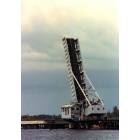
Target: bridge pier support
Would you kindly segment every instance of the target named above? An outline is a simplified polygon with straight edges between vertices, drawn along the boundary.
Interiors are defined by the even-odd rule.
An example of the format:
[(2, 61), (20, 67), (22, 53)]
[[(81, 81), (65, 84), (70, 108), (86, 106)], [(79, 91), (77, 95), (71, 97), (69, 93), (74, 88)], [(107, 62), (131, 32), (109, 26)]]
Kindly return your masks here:
[(69, 123), (69, 129), (72, 129), (73, 128), (73, 124), (71, 123)]

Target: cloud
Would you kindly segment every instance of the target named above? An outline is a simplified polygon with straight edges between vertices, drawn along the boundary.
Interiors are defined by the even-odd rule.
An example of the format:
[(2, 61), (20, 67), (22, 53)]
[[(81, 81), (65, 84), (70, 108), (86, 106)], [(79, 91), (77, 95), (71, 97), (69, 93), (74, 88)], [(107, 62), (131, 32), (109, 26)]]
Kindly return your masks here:
[[(47, 22), (43, 21), (39, 23), (40, 24), (36, 23), (32, 24), (32, 30), (28, 31), (22, 31), (22, 48), (26, 48), (26, 44), (29, 44), (32, 48), (35, 51), (33, 56), (28, 53), (29, 58), (31, 63), (31, 59), (34, 60), (34, 58), (30, 58), (36, 56), (36, 62), (38, 60), (37, 59), (42, 60), (42, 62), (34, 64), (35, 65), (39, 65), (40, 69), (44, 69), (45, 67), (44, 66), (49, 63), (49, 67), (51, 64), (59, 67), (59, 69), (62, 65), (66, 65), (64, 63), (64, 51), (61, 40), (64, 35), (68, 36), (77, 37), (79, 38), (82, 55), (83, 59), (86, 63), (87, 67), (90, 66), (94, 65), (94, 68), (99, 69), (112, 68), (112, 64), (118, 59), (118, 35), (114, 28), (113, 27), (93, 24), (84, 28), (84, 30), (82, 30), (81, 23), (75, 23), (75, 25), (71, 27), (70, 25), (66, 27), (68, 28), (63, 29), (63, 27), (57, 28), (57, 26), (52, 28), (52, 27), (47, 26)], [(23, 49), (22, 53), (25, 54), (28, 52), (24, 53), (25, 49)], [(39, 55), (41, 58), (37, 57)], [(23, 58), (23, 62), (24, 60), (26, 58)], [(29, 66), (33, 65), (30, 64)], [(84, 23), (84, 21), (81, 22)]]
[[(87, 67), (94, 65), (94, 69), (112, 69), (112, 63), (118, 60), (118, 42), (117, 21), (116, 6), (114, 0), (102, 0), (99, 2), (98, 0), (80, 1), (79, 0), (75, 1), (70, 1), (69, 3), (65, 0), (60, 1), (52, 0), (53, 1), (45, 0), (37, 1), (29, 0), (23, 1), (22, 16), (22, 52), (24, 56), (22, 60), (24, 63), (23, 69), (27, 62), (28, 64), (28, 69), (44, 69), (51, 68), (51, 65), (55, 65), (55, 69), (60, 68), (64, 68), (64, 52), (61, 40), (64, 36), (75, 37), (79, 38), (82, 55)], [(32, 53), (28, 53), (26, 49), (25, 50), (27, 43), (31, 50), (32, 48)]]
[[(28, 27), (28, 29), (32, 27), (31, 25), (33, 21), (33, 18), (37, 18), (40, 17), (40, 19), (43, 19), (48, 22), (48, 24), (52, 26), (58, 24), (64, 26), (65, 24), (76, 20), (77, 22), (83, 20), (90, 20), (90, 21), (94, 19), (94, 21), (106, 22), (110, 22), (111, 24), (116, 25), (117, 7), (117, 1), (115, 0), (87, 0), (89, 1), (82, 0), (84, 1), (78, 0), (70, 0), (72, 1), (64, 0), (59, 1), (57, 0), (35, 0), (37, 1), (31, 0), (25, 0), (23, 1), (22, 2), (22, 23), (23, 27)], [(65, 22), (65, 23), (63, 22), (64, 20)]]
[(28, 45), (24, 45), (26, 46), (22, 47), (22, 59), (25, 61), (44, 61), (48, 59), (48, 55), (46, 53), (37, 51), (33, 49), (33, 48)]
[(59, 69), (61, 68), (62, 69), (64, 68), (63, 64), (59, 63), (59, 60), (56, 60), (54, 64), (53, 61), (46, 52), (37, 51), (28, 45), (24, 45), (22, 48), (22, 71), (37, 71), (46, 70)]

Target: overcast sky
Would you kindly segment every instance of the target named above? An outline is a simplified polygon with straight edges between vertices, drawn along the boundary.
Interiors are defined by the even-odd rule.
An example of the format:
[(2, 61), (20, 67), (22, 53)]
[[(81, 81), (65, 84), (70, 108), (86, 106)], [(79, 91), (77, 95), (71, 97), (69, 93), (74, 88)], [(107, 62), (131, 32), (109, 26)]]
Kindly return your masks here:
[(90, 78), (94, 83), (98, 93), (103, 99), (108, 110), (111, 110), (114, 105), (118, 105), (118, 98), (119, 94), (118, 87), (118, 40), (118, 28), (117, 9), (117, 5), (116, 0), (23, 0), (22, 3), (22, 94), (22, 114), (59, 114), (61, 105), (70, 101), (71, 99), (71, 90), (69, 84), (67, 73), (66, 65), (64, 59), (64, 50), (62, 44), (62, 39), (64, 36), (78, 38), (80, 42), (80, 46), (85, 69), (86, 69), (88, 74)]

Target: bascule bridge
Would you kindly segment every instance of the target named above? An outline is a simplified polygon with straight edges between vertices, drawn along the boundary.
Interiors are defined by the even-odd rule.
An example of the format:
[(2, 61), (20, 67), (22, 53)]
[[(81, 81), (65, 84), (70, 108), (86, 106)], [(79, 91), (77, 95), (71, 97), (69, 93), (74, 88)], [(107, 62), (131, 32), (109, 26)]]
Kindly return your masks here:
[(103, 102), (92, 83), (88, 77), (85, 70), (83, 66), (83, 62), (82, 60), (80, 48), (79, 41), (76, 37), (76, 39), (72, 38), (63, 38), (62, 40), (63, 42), (65, 55), (65, 59), (67, 67), (68, 75), (71, 88), (72, 92), (72, 103), (68, 104), (65, 105), (61, 107), (61, 114), (63, 119), (74, 120), (83, 120), (91, 118), (93, 116), (103, 116), (107, 112)]

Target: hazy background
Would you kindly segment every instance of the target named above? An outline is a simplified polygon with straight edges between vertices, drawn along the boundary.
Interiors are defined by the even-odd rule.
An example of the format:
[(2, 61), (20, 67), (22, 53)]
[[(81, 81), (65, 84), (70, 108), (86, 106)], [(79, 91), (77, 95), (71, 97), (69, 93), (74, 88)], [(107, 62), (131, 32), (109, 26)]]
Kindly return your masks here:
[(75, 37), (79, 38), (81, 51), (85, 69), (86, 69), (89, 77), (93, 81), (98, 93), (103, 99), (108, 110), (111, 110), (114, 105), (118, 105), (119, 101), (118, 68), (119, 70), (118, 61), (118, 33), (117, 22), (118, 24), (117, 15), (117, 5), (116, 0), (70, 0), (72, 1), (64, 0), (22, 0), (22, 89), (21, 96), (22, 110), (22, 114), (59, 114), (61, 105), (65, 104), (71, 100), (71, 90), (69, 84), (67, 73), (66, 65), (64, 59), (64, 51), (61, 40), (64, 36), (69, 37)]

